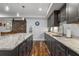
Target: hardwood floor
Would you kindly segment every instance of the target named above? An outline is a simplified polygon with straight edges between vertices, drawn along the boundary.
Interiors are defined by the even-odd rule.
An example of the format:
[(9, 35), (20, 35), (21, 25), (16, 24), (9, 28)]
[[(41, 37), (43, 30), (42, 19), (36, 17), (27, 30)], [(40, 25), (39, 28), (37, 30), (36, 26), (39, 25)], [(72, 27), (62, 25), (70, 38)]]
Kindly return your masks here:
[(50, 53), (48, 49), (46, 44), (44, 43), (46, 42), (40, 41), (36, 41), (33, 43), (33, 47), (31, 52), (31, 56), (50, 56)]

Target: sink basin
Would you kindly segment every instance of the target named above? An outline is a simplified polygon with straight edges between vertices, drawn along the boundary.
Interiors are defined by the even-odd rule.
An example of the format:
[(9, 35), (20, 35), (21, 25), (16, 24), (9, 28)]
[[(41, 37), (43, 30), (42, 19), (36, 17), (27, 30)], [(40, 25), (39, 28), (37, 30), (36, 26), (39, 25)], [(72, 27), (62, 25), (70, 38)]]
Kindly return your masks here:
[(54, 35), (52, 36), (61, 37), (61, 35), (60, 35)]

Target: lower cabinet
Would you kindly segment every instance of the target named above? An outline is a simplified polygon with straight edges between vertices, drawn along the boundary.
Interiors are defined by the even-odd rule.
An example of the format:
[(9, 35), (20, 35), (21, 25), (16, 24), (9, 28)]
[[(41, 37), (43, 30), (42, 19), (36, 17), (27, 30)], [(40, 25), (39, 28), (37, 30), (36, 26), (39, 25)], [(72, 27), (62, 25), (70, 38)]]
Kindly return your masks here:
[[(55, 51), (56, 46), (54, 45), (56, 45), (55, 40), (51, 37), (50, 36), (51, 40), (51, 49), (50, 47), (51, 51), (51, 55), (54, 56), (55, 56), (56, 50)], [(52, 39), (53, 39), (53, 40), (52, 41)]]
[(0, 50), (0, 56), (30, 56), (31, 48), (32, 50), (33, 40), (33, 36), (29, 36), (31, 37), (26, 38), (26, 40), (25, 40), (20, 44), (17, 46), (12, 50)]
[(67, 47), (58, 41), (54, 38), (45, 33), (45, 41), (47, 45), (50, 52), (50, 55), (53, 56), (77, 56), (79, 55), (72, 50)]
[(79, 56), (79, 54), (78, 54), (72, 50), (70, 49), (68, 49), (68, 53), (67, 56)]
[(26, 42), (24, 42), (21, 44), (20, 45), (18, 48), (18, 54), (19, 56), (23, 56), (26, 55)]
[[(45, 43), (46, 43), (48, 48), (50, 52), (50, 55), (54, 56), (56, 51), (55, 48), (56, 47), (55, 44), (55, 39), (54, 39), (48, 35), (46, 33), (45, 36)], [(52, 41), (52, 39), (53, 39), (53, 40)]]
[(67, 55), (67, 51), (65, 46), (59, 42), (57, 41), (55, 41), (56, 45), (55, 44), (56, 48), (55, 47), (56, 51), (55, 55), (58, 56), (66, 56)]
[(33, 39), (34, 38), (30, 37), (28, 38), (18, 46), (18, 55), (21, 56), (29, 56), (32, 48), (33, 42), (32, 38)]

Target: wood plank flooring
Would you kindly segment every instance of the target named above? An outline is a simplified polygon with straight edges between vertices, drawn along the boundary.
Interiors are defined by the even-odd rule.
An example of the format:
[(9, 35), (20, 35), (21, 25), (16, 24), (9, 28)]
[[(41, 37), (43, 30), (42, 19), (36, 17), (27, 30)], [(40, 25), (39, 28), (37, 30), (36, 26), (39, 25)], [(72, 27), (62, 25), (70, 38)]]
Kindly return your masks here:
[(49, 56), (50, 54), (49, 50), (48, 49), (46, 44), (44, 43), (46, 42), (40, 41), (36, 41), (33, 43), (33, 47), (31, 52), (31, 56)]

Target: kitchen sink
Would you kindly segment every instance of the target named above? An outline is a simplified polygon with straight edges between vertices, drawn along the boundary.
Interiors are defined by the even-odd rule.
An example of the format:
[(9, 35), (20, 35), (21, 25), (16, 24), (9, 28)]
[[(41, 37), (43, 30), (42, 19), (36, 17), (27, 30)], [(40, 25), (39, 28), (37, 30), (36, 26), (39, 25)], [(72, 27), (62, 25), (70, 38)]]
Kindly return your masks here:
[(52, 35), (56, 37), (61, 37), (61, 35)]

